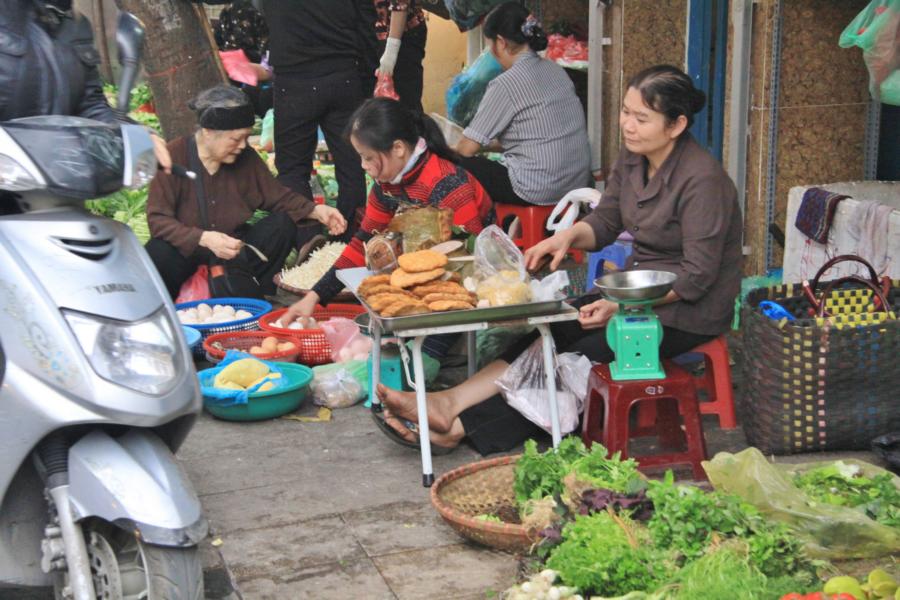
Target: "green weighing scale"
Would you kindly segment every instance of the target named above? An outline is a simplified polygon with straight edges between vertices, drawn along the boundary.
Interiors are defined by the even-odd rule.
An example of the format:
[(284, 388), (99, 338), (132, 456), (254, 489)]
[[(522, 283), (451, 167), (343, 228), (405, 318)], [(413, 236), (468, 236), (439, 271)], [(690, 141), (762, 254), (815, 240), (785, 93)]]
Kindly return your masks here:
[(619, 311), (611, 318), (606, 330), (607, 342), (617, 358), (608, 366), (613, 380), (665, 379), (666, 375), (659, 357), (659, 347), (662, 341), (663, 329), (652, 306), (670, 291), (676, 278), (675, 274), (664, 271), (640, 270), (611, 273), (595, 280), (595, 285), (608, 300), (619, 303)]

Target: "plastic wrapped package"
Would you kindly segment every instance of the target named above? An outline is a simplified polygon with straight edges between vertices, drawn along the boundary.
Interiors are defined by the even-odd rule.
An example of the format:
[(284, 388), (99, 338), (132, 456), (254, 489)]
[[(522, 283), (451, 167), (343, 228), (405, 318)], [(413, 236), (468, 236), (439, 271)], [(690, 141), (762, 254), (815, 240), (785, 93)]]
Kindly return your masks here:
[(313, 398), (315, 404), (333, 409), (351, 407), (368, 396), (369, 391), (366, 360), (352, 360), (344, 363), (318, 366), (313, 368), (314, 377), (311, 386)]
[(412, 206), (408, 204), (402, 204), (388, 225), (388, 231), (401, 236), (402, 253), (410, 253), (429, 248), (437, 244), (450, 240), (452, 236), (453, 216), (453, 211), (446, 208)]
[(468, 68), (454, 78), (447, 90), (446, 95), (447, 116), (454, 122), (464, 127), (468, 125), (474, 117), (487, 88), (488, 83), (495, 78), (502, 72), (502, 68), (487, 48)]
[[(549, 433), (552, 433), (551, 414), (546, 382), (546, 371), (543, 356), (542, 340), (538, 339), (506, 369), (504, 373), (496, 382), (508, 404), (528, 419)], [(561, 434), (566, 434), (577, 428), (585, 397), (587, 393), (588, 377), (591, 366), (590, 360), (581, 355), (573, 353), (566, 353), (556, 356), (556, 384)]]
[[(793, 475), (828, 463), (812, 463), (789, 465), (771, 464), (758, 449), (751, 447), (737, 454), (719, 453), (710, 461), (705, 461), (703, 465), (711, 483), (718, 490), (739, 496), (770, 517), (784, 522), (807, 539), (806, 548), (812, 557), (832, 559), (880, 557), (900, 552), (900, 530), (874, 521), (857, 509), (814, 501), (793, 483)], [(844, 462), (858, 466), (867, 477), (887, 472), (863, 461), (844, 460)]]
[(851, 22), (842, 33), (839, 39), (839, 45), (844, 48), (856, 46), (863, 50), (863, 58), (870, 75), (870, 91), (872, 98), (884, 103), (900, 106), (900, 38), (900, 0), (872, 0)]

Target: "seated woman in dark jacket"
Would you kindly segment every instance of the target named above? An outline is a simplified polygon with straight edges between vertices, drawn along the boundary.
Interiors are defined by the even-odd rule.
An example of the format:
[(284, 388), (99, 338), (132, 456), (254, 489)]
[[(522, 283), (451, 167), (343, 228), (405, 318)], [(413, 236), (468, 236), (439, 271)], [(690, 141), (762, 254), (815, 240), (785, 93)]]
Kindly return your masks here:
[[(242, 295), (259, 297), (274, 293), (273, 275), (279, 271), (294, 245), (297, 223), (310, 217), (327, 226), (332, 235), (342, 234), (347, 223), (336, 209), (313, 202), (278, 183), (260, 157), (247, 143), (254, 121), (254, 111), (244, 92), (222, 84), (201, 93), (190, 106), (198, 115), (199, 128), (196, 135), (175, 139), (168, 146), (175, 163), (186, 165), (197, 173), (196, 181), (159, 173), (151, 184), (147, 207), (148, 222), (152, 238), (145, 247), (174, 299), (181, 286), (201, 264), (224, 263), (230, 275), (237, 274), (244, 282)], [(252, 226), (245, 225), (257, 209), (272, 213)], [(268, 258), (268, 263), (244, 246), (252, 244)]]
[[(634, 235), (634, 251), (629, 268), (669, 271), (677, 276), (672, 291), (654, 307), (664, 328), (660, 354), (663, 358), (677, 356), (728, 331), (732, 320), (734, 300), (740, 289), (742, 219), (735, 188), (719, 162), (697, 143), (687, 131), (695, 114), (705, 106), (705, 94), (695, 89), (690, 78), (675, 67), (657, 65), (638, 74), (629, 83), (619, 118), (625, 146), (612, 170), (600, 204), (586, 219), (527, 250), (525, 255), (528, 268), (533, 268), (547, 255), (554, 257), (551, 266), (555, 269), (570, 248), (593, 251), (612, 243), (624, 229)], [(537, 338), (533, 333), (464, 383), (447, 391), (430, 394), (428, 415), (433, 444), (452, 448), (465, 437), (483, 454), (510, 449), (541, 431), (512, 408), (500, 396), (496, 381), (511, 363)], [(609, 363), (615, 358), (606, 341), (605, 326), (618, 309), (617, 303), (591, 296), (580, 300), (579, 320), (553, 325), (552, 330), (559, 352), (581, 352), (593, 361)], [(416, 403), (414, 395), (379, 387), (378, 394), (386, 408), (385, 430), (409, 442), (415, 441)]]

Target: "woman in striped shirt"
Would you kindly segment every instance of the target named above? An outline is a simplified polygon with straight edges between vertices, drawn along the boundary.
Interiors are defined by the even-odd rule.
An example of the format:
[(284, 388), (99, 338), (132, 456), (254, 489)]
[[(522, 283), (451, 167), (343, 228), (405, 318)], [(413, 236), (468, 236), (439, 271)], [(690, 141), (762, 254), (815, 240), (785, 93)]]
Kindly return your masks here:
[(455, 162), (458, 158), (447, 145), (437, 125), (427, 116), (407, 110), (398, 101), (375, 97), (365, 102), (351, 118), (348, 129), (350, 141), (361, 157), (363, 169), (375, 180), (367, 202), (365, 215), (358, 231), (334, 265), (302, 300), (291, 306), (287, 314), (288, 320), (311, 316), (317, 304), (327, 304), (343, 287), (336, 277), (336, 270), (364, 266), (365, 262), (364, 244), (378, 231), (385, 231), (401, 202), (452, 209), (454, 215), (453, 223), (477, 235), (494, 217), (492, 202), (482, 185), (470, 174)]
[[(562, 67), (535, 54), (547, 47), (547, 39), (537, 21), (517, 2), (508, 2), (495, 8), (484, 21), (484, 33), (492, 52), (505, 71), (490, 83), (473, 120), (465, 130), (455, 150), (465, 158), (460, 163), (482, 183), (495, 202), (513, 204), (554, 204), (568, 191), (589, 185), (590, 150), (583, 108), (575, 92), (574, 85)], [(495, 139), (502, 149), (505, 165), (475, 155), (483, 146), (493, 150)]]

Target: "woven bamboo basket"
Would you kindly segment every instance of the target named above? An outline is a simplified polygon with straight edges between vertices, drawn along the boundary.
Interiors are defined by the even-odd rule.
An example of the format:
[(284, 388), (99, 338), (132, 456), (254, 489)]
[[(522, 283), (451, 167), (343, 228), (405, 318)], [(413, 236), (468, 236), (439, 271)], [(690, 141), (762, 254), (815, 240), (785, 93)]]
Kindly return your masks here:
[(475, 519), (477, 515), (488, 514), (508, 515), (514, 513), (516, 504), (513, 489), (515, 463), (519, 455), (497, 458), (468, 464), (446, 473), (436, 481), (431, 490), (431, 502), (445, 521), (462, 536), (480, 544), (512, 553), (527, 553), (539, 539), (536, 532), (529, 532), (523, 524), (510, 522), (498, 523)]

